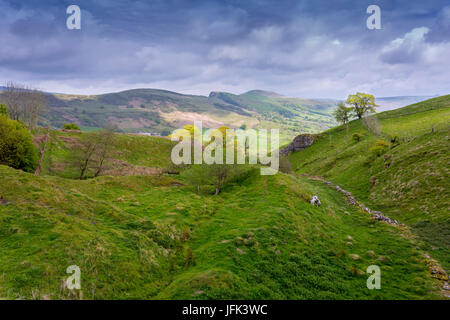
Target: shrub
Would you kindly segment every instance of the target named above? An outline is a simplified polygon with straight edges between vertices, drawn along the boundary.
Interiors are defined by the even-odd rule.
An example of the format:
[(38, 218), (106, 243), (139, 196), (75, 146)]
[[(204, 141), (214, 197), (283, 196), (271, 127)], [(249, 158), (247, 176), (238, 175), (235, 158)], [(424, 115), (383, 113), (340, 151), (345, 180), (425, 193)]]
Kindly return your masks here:
[(80, 128), (76, 125), (78, 124), (72, 123), (65, 123), (67, 124), (63, 124), (63, 129), (68, 130), (80, 130)]
[(363, 139), (363, 135), (358, 133), (354, 133), (352, 136), (352, 139), (357, 142), (361, 141)]
[(394, 135), (393, 136), (389, 135), (387, 137), (392, 144), (396, 144), (400, 141), (399, 140), (398, 136)]
[(38, 161), (38, 156), (31, 134), (20, 122), (10, 119), (4, 115), (0, 115), (0, 164), (6, 165), (17, 169), (21, 169), (28, 172), (33, 172), (37, 165)]
[(376, 141), (369, 149), (370, 152), (374, 155), (378, 157), (385, 153), (389, 148), (390, 147), (390, 143), (384, 140), (378, 139), (380, 140), (376, 140)]
[(0, 115), (8, 115), (8, 110), (6, 105), (4, 104), (0, 104)]

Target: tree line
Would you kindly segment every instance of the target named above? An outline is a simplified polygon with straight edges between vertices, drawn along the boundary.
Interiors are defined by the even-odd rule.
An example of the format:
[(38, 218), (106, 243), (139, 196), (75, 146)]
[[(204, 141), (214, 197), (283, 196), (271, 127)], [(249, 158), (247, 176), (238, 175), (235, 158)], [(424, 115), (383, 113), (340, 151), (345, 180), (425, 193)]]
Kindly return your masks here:
[(4, 104), (7, 110), (8, 115), (11, 120), (21, 121), (29, 130), (35, 129), (37, 125), (40, 116), (45, 110), (48, 100), (44, 93), (34, 88), (24, 85), (12, 82), (8, 82), (0, 95), (0, 102)]

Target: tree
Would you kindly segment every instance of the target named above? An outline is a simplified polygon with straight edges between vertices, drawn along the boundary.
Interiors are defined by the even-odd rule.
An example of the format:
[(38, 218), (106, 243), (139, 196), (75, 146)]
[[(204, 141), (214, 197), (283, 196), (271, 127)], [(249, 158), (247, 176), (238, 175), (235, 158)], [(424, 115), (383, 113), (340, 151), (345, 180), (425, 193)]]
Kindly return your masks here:
[(94, 177), (98, 176), (103, 172), (105, 165), (106, 161), (107, 161), (111, 154), (112, 148), (115, 143), (115, 135), (114, 131), (116, 127), (108, 126), (108, 127), (99, 132), (97, 137), (98, 141), (98, 149), (95, 156), (95, 164), (96, 162)]
[(196, 186), (198, 193), (200, 185), (212, 185), (215, 189), (215, 195), (218, 195), (222, 189), (227, 183), (231, 182), (241, 176), (245, 173), (250, 171), (251, 167), (243, 165), (229, 164), (203, 164), (199, 165), (192, 165), (190, 168), (183, 172), (182, 176), (190, 183)]
[(98, 132), (85, 133), (80, 137), (79, 144), (74, 151), (74, 161), (75, 165), (79, 171), (79, 180), (83, 179), (89, 176), (97, 177), (103, 172), (111, 155), (113, 145), (115, 144), (115, 132), (114, 134), (115, 127), (109, 125), (108, 127)]
[(8, 110), (5, 104), (0, 104), (0, 115), (3, 115), (8, 116)]
[(337, 122), (343, 124), (347, 125), (349, 121), (352, 116), (353, 111), (352, 107), (347, 107), (344, 102), (340, 102), (338, 103), (338, 107), (333, 113), (333, 114)]
[(37, 165), (38, 160), (38, 156), (31, 134), (20, 122), (10, 119), (5, 115), (0, 115), (0, 164), (10, 166), (17, 169), (21, 169), (28, 172), (33, 172)]
[(200, 192), (200, 186), (208, 184), (209, 177), (205, 174), (205, 166), (207, 165), (194, 165), (189, 168), (189, 169), (182, 172), (182, 175), (190, 184), (195, 186), (199, 195)]
[(47, 102), (47, 98), (43, 93), (36, 89), (12, 82), (8, 82), (4, 91), (2, 97), (7, 107), (9, 115), (12, 120), (19, 120), (26, 124), (31, 131), (36, 126), (39, 116), (45, 108)]
[(85, 178), (89, 170), (92, 166), (92, 162), (94, 161), (94, 155), (97, 150), (98, 142), (96, 137), (96, 133), (86, 133), (80, 138), (80, 142), (78, 146), (74, 155), (75, 160), (75, 164), (79, 169), (80, 174), (79, 175), (80, 180)]
[(66, 130), (76, 130), (80, 131), (80, 129), (77, 124), (73, 123), (66, 123), (64, 124), (63, 125), (63, 129)]
[(7, 106), (9, 114), (9, 117), (13, 120), (19, 120), (22, 113), (22, 96), (23, 90), (22, 86), (16, 84), (12, 82), (7, 82), (5, 89), (2, 94), (3, 100)]
[(347, 101), (346, 99), (346, 104), (352, 106), (353, 111), (360, 120), (364, 115), (372, 113), (374, 113), (377, 111), (375, 109), (378, 105), (375, 104), (375, 100), (374, 96), (369, 94), (363, 93), (357, 93), (353, 95), (349, 95)]

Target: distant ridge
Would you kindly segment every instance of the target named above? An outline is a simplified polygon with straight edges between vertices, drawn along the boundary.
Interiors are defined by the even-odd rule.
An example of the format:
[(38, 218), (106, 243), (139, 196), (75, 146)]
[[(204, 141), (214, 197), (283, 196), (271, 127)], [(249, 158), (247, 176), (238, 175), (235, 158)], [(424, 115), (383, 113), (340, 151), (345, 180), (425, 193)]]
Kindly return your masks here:
[[(87, 95), (56, 93), (47, 92), (49, 99), (47, 112), (40, 121), (43, 126), (49, 124), (58, 129), (63, 123), (74, 122), (83, 127), (90, 127), (95, 128), (102, 127), (109, 123), (113, 123), (126, 132), (145, 132), (157, 134), (166, 134), (195, 120), (201, 120), (206, 127), (227, 126), (233, 128), (244, 126), (248, 128), (279, 128), (282, 135), (289, 139), (300, 133), (317, 133), (328, 129), (336, 125), (332, 112), (336, 106), (338, 99), (308, 99), (284, 96), (275, 92), (256, 89), (239, 94), (217, 91), (212, 91), (208, 96), (185, 94), (167, 90), (159, 89), (137, 88), (116, 92), (94, 95)], [(432, 96), (400, 96), (398, 97), (384, 97), (376, 98), (379, 112), (395, 109), (428, 99)], [(5, 86), (0, 86), (0, 92), (4, 90)]]

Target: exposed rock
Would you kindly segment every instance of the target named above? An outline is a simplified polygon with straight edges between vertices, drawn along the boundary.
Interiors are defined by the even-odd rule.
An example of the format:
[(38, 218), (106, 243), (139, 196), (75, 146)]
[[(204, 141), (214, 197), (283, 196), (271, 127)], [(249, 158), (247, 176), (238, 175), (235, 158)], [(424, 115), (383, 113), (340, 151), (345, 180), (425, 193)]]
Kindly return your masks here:
[(366, 252), (367, 254), (368, 255), (373, 258), (376, 256), (374, 251), (372, 250), (370, 250)]
[(319, 199), (316, 195), (314, 195), (311, 200), (310, 203), (313, 205), (320, 206), (321, 204), (320, 200)]
[(284, 156), (286, 156), (292, 152), (294, 152), (302, 150), (310, 146), (314, 143), (314, 136), (311, 134), (301, 134), (294, 138), (294, 140), (286, 147), (280, 150), (280, 154)]
[(349, 254), (349, 257), (354, 260), (358, 260), (359, 259), (359, 255), (355, 254)]
[(398, 221), (385, 216), (380, 212), (378, 211), (373, 211), (374, 215), (373, 213), (372, 218), (379, 221), (383, 221), (388, 223), (391, 224), (399, 224)]
[(204, 291), (200, 290), (196, 291), (192, 294), (194, 296), (199, 295), (204, 293)]
[(385, 256), (379, 256), (377, 260), (383, 263), (389, 263), (391, 261), (389, 257)]

